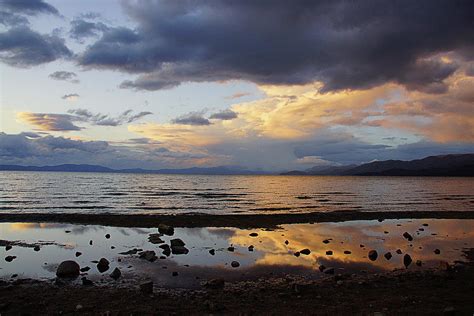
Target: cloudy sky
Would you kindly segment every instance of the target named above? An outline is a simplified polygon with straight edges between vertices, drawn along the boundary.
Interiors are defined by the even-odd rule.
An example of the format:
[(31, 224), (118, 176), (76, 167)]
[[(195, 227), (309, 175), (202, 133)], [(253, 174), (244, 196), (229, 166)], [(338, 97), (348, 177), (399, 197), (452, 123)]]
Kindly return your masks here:
[(0, 164), (45, 165), (68, 163), (98, 164), (116, 168), (173, 168), (230, 165), (266, 170), (304, 169), (317, 165), (340, 165), (387, 159), (413, 159), (436, 154), (474, 152), (474, 0), (367, 1), (297, 1), (277, 0), (249, 1), (57, 0), (0, 0)]

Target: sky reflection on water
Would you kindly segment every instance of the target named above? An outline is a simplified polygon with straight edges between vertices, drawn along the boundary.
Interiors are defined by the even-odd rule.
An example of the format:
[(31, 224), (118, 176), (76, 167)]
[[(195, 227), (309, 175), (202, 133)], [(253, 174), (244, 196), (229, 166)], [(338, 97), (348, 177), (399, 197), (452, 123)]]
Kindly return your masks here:
[[(150, 262), (134, 256), (122, 255), (118, 253), (135, 248), (155, 251), (159, 257), (162, 252), (158, 245), (148, 242), (148, 234), (157, 232), (156, 228), (131, 228), (45, 223), (0, 223), (1, 240), (35, 243), (56, 242), (42, 246), (38, 253), (31, 248), (15, 246), (7, 252), (4, 246), (0, 248), (0, 277), (6, 279), (17, 273), (19, 277), (54, 278), (57, 265), (64, 260), (76, 260), (82, 267), (89, 266), (88, 277), (99, 281), (112, 282), (108, 275), (116, 266), (122, 270), (124, 280), (141, 279), (152, 279), (163, 286), (180, 287), (197, 286), (202, 280), (223, 277), (229, 280), (258, 278), (262, 276), (294, 274), (309, 278), (317, 278), (323, 275), (318, 269), (321, 264), (336, 268), (336, 273), (354, 273), (386, 271), (404, 267), (402, 258), (407, 252), (414, 260), (408, 269), (422, 269), (414, 264), (420, 259), (425, 267), (437, 267), (443, 261), (452, 263), (457, 260), (463, 260), (463, 249), (474, 248), (474, 220), (428, 220), (350, 221), (352, 222), (282, 225), (275, 230), (259, 229), (248, 230), (233, 228), (175, 228), (174, 236), (161, 236), (168, 245), (170, 239), (181, 238), (190, 252), (186, 255), (176, 255)], [(92, 261), (106, 257), (111, 263), (109, 270), (101, 275)], [(377, 260), (372, 261), (367, 258), (368, 250), (376, 249), (379, 255)], [(310, 254), (297, 257), (293, 254), (305, 248), (310, 249)], [(415, 239), (411, 242), (405, 239), (402, 235), (407, 230)], [(10, 263), (3, 259), (8, 255), (18, 257)], [(390, 250), (393, 257), (388, 261), (383, 255)], [(233, 268), (229, 265), (233, 261), (238, 261), (241, 267)], [(234, 253), (226, 250), (231, 244), (235, 247)], [(253, 253), (248, 250), (249, 244), (255, 247)], [(326, 255), (327, 250), (333, 250), (333, 256)], [(209, 249), (215, 249), (215, 256), (209, 253)], [(441, 254), (435, 254), (434, 249), (440, 249)], [(76, 251), (82, 252), (81, 256), (75, 257)], [(107, 233), (111, 235), (110, 240), (104, 237)], [(254, 232), (258, 233), (257, 237), (249, 236)], [(172, 276), (172, 272), (178, 272), (179, 276)], [(326, 239), (331, 239), (328, 244), (322, 242)], [(403, 254), (396, 254), (398, 248)], [(350, 255), (343, 252), (350, 251)]]

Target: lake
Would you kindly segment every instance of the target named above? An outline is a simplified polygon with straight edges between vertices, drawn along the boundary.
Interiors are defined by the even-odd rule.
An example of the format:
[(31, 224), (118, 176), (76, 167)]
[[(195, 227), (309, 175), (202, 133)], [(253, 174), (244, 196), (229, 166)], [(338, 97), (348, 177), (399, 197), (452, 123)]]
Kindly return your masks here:
[(105, 213), (128, 214), (184, 214), (195, 213), (218, 214), (263, 214), (344, 211), (474, 211), (474, 178), (396, 177), (271, 176), (162, 175), (150, 174), (78, 173), (44, 172), (0, 172), (0, 213)]

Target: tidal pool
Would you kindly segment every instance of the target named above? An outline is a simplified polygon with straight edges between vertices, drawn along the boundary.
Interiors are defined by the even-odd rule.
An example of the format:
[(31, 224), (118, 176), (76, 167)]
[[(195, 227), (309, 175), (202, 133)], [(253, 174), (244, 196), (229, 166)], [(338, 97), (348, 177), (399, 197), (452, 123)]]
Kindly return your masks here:
[[(175, 228), (172, 236), (162, 235), (163, 244), (170, 244), (170, 240), (180, 238), (189, 252), (185, 254), (165, 256), (160, 245), (149, 242), (149, 235), (158, 233), (158, 228), (132, 228), (51, 223), (0, 223), (0, 279), (18, 278), (55, 279), (58, 264), (65, 260), (75, 260), (82, 267), (91, 267), (82, 275), (98, 283), (109, 283), (126, 284), (140, 280), (153, 280), (156, 285), (167, 287), (199, 287), (201, 283), (209, 279), (222, 278), (229, 281), (293, 275), (306, 278), (319, 278), (326, 275), (319, 270), (320, 265), (334, 268), (336, 273), (373, 273), (401, 269), (425, 269), (459, 261), (466, 261), (465, 252), (474, 247), (474, 220), (453, 220), (427, 219), (421, 220), (353, 221), (348, 222), (281, 225), (272, 229), (250, 229), (206, 227), (202, 228)], [(139, 258), (138, 254), (127, 255), (119, 254), (133, 249), (153, 250), (158, 258), (152, 262)], [(101, 258), (106, 258), (110, 263), (109, 269), (101, 274), (94, 263)], [(115, 282), (109, 275), (116, 266), (122, 271), (122, 277)], [(403, 261), (404, 254), (409, 254), (413, 262), (406, 268)], [(373, 261), (368, 258), (369, 250), (376, 250), (379, 256)], [(406, 231), (414, 238), (411, 242), (402, 236)], [(294, 255), (308, 248), (309, 254)], [(383, 255), (389, 252), (393, 255), (389, 260)], [(232, 267), (232, 261), (239, 262), (239, 267)], [(9, 262), (5, 259), (9, 256), (17, 257)], [(7, 250), (6, 244), (13, 245)], [(327, 251), (332, 251), (332, 255), (327, 255)], [(81, 283), (78, 277), (74, 282)], [(252, 244), (253, 251), (248, 250)]]

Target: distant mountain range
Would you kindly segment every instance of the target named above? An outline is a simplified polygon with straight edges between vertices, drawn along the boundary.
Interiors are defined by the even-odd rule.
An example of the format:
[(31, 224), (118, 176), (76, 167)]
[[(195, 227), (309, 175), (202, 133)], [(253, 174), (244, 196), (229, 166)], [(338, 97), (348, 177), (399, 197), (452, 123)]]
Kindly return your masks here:
[(293, 171), (281, 173), (285, 175), (343, 175), (366, 176), (467, 176), (471, 177), (474, 176), (474, 154), (454, 154), (450, 155), (431, 156), (421, 159), (407, 161), (395, 160), (377, 161), (360, 165), (315, 167), (302, 171)]
[(111, 173), (130, 173), (153, 174), (176, 174), (217, 175), (245, 175), (266, 174), (270, 174), (261, 171), (249, 170), (239, 167), (225, 166), (205, 168), (201, 168), (197, 167), (181, 169), (168, 169), (150, 170), (138, 168), (128, 169), (115, 169), (104, 167), (99, 165), (77, 164), (61, 164), (63, 165), (45, 166), (32, 166), (10, 165), (0, 165), (0, 171), (29, 171), (52, 172), (88, 172)]
[[(334, 166), (319, 166), (310, 168), (303, 171), (297, 170), (281, 173), (283, 175), (342, 175), (365, 176), (467, 176), (471, 177), (474, 176), (474, 154), (454, 154), (450, 155), (432, 156), (421, 159), (408, 161), (395, 160), (377, 161), (360, 165)], [(56, 172), (89, 172), (114, 173), (168, 174), (220, 175), (247, 175), (270, 174), (272, 173), (256, 170), (249, 170), (244, 168), (232, 166), (224, 166), (205, 168), (196, 167), (181, 169), (168, 169), (150, 170), (138, 168), (132, 169), (112, 169), (98, 165), (78, 164), (63, 164), (52, 166), (32, 166), (10, 165), (0, 165), (0, 171), (33, 171)]]

